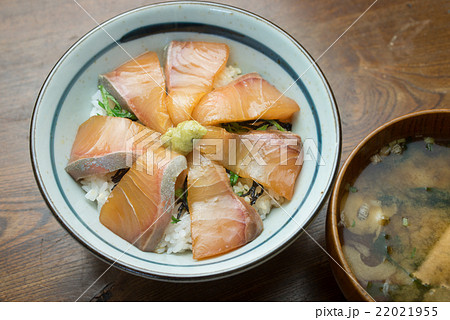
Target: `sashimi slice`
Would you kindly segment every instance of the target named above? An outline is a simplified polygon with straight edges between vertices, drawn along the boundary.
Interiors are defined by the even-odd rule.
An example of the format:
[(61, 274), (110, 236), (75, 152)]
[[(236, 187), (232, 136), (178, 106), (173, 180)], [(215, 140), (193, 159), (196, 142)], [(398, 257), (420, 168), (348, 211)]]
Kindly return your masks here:
[(194, 259), (203, 259), (219, 255), (233, 250), (242, 246), (255, 239), (263, 231), (263, 223), (256, 210), (235, 194), (230, 185), (228, 176), (224, 168), (202, 157), (201, 164), (190, 163), (188, 174), (188, 202), (191, 219), (192, 250)]
[(133, 112), (142, 123), (150, 128), (159, 132), (164, 133), (172, 124), (168, 113), (165, 99), (166, 95), (165, 90), (165, 83), (163, 74), (157, 54), (154, 52), (145, 52), (139, 56), (123, 64), (113, 71), (99, 76), (99, 83), (103, 85), (110, 94), (116, 98), (121, 106), (129, 111)]
[(142, 125), (125, 118), (102, 116), (93, 116), (80, 125), (72, 147), (69, 163), (65, 169), (75, 180), (78, 180), (93, 175), (105, 174), (114, 171), (131, 166), (133, 162), (145, 149), (150, 144), (154, 141), (159, 141), (160, 134)]
[(232, 133), (218, 127), (207, 127), (208, 133), (200, 140), (196, 141), (195, 148), (203, 155), (215, 161), (244, 178), (249, 178), (259, 183), (265, 187), (290, 200), (293, 196), (296, 181), (302, 167), (303, 161), (303, 155), (301, 138), (294, 133), (271, 130), (262, 131), (254, 130), (242, 134)]
[(148, 150), (145, 154), (138, 158), (133, 166), (118, 183), (101, 209), (100, 216), (100, 222), (114, 233), (143, 251), (153, 251), (162, 238), (167, 227), (170, 222), (175, 201), (175, 185), (177, 178), (187, 167), (186, 157), (159, 146)]
[(192, 113), (193, 118), (203, 125), (216, 125), (221, 123), (246, 121), (260, 119), (267, 119), (290, 120), (294, 113), (300, 110), (298, 104), (293, 100), (285, 96), (257, 73), (251, 73), (239, 77), (229, 84), (216, 89), (203, 97), (194, 109)]
[(181, 122), (192, 119), (190, 115), (197, 104), (204, 95), (212, 90), (214, 80), (216, 76), (225, 66), (227, 62), (229, 54), (229, 49), (226, 44), (195, 41), (182, 42), (178, 41), (172, 41), (169, 46), (167, 52), (167, 59), (165, 69), (168, 93), (167, 100), (167, 105), (171, 120), (176, 125)]

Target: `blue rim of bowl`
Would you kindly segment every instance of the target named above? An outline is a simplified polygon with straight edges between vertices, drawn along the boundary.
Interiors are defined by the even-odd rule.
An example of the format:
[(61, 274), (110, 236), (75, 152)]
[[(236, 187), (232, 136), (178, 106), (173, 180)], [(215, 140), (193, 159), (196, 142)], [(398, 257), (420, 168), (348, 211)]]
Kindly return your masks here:
[[(331, 185), (336, 176), (341, 152), (341, 131), (339, 111), (333, 94), (327, 80), (318, 66), (306, 50), (288, 34), (277, 26), (263, 18), (241, 9), (226, 5), (205, 2), (177, 1), (161, 3), (140, 7), (120, 14), (104, 22), (87, 33), (69, 48), (54, 66), (45, 81), (39, 93), (34, 109), (30, 129), (30, 150), (32, 161), (33, 171), (40, 190), (48, 206), (61, 225), (84, 246), (101, 259), (109, 263), (114, 263), (115, 267), (134, 274), (149, 278), (169, 281), (184, 282), (194, 282), (217, 279), (243, 272), (268, 260), (286, 248), (299, 237), (304, 230), (316, 217), (328, 196), (331, 189)], [(305, 224), (295, 235), (263, 256), (249, 264), (243, 265), (229, 271), (207, 275), (198, 275), (188, 278), (173, 276), (156, 275), (152, 273), (142, 272), (108, 257), (88, 243), (63, 220), (55, 206), (51, 201), (40, 175), (35, 154), (34, 132), (38, 106), (42, 96), (52, 76), (66, 56), (80, 43), (91, 34), (112, 21), (135, 12), (163, 5), (181, 5), (189, 4), (209, 6), (215, 6), (245, 14), (258, 19), (275, 29), (296, 45), (310, 61), (322, 80), (333, 106), (337, 135), (337, 151), (332, 175), (331, 175), (321, 199), (316, 207), (312, 210), (313, 214)], [(246, 37), (247, 41), (242, 41), (243, 35), (225, 28), (198, 23), (180, 22), (172, 22), (156, 25), (150, 25), (137, 28), (125, 34), (118, 42), (122, 43), (153, 34), (167, 32), (176, 31), (208, 33), (228, 38), (242, 43), (259, 51), (280, 64), (287, 73), (295, 78), (297, 74), (281, 57), (272, 50), (252, 38)], [(112, 43), (101, 50), (78, 71), (69, 83), (60, 99), (52, 124), (51, 133), (54, 131), (60, 108), (67, 93), (76, 79), (97, 57), (113, 48), (116, 44)], [(66, 203), (77, 218), (91, 233), (96, 234), (78, 216), (61, 189), (55, 168), (53, 152), (53, 138), (51, 137), (50, 144), (52, 168), (56, 176), (56, 181)], [(314, 103), (305, 85), (300, 81), (299, 87), (310, 104), (315, 120), (317, 120), (317, 112), (314, 107)], [(276, 233), (280, 231), (292, 218), (299, 210), (303, 203), (304, 199), (292, 216)], [(319, 125), (317, 129), (318, 144), (321, 149), (321, 138)], [(318, 169), (316, 165), (313, 181), (316, 177)], [(264, 51), (259, 50), (255, 47), (264, 47)], [(155, 263), (146, 259), (145, 262)], [(106, 241), (97, 236), (101, 241)], [(235, 33), (233, 37), (228, 35)], [(270, 239), (266, 239), (261, 245)], [(143, 259), (130, 255), (134, 258)], [(308, 189), (307, 194), (312, 190)]]

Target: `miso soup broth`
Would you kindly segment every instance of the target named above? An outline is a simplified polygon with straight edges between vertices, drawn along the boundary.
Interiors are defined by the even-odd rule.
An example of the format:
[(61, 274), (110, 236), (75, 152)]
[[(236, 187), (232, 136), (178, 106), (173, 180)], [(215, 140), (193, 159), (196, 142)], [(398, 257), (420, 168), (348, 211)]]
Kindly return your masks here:
[(341, 200), (340, 235), (345, 257), (359, 282), (376, 301), (450, 301), (450, 154), (449, 141), (427, 138), (409, 141), (405, 139), (397, 140), (382, 148), (378, 153), (371, 157), (371, 162), (362, 172), (353, 183), (346, 186), (348, 190)]

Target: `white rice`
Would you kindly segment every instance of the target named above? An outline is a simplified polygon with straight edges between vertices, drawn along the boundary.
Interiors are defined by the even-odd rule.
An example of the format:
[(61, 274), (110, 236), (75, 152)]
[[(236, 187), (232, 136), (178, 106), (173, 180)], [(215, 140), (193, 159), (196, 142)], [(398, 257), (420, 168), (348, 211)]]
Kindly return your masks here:
[(231, 66), (226, 66), (222, 72), (218, 74), (213, 84), (213, 89), (227, 85), (229, 83), (239, 76), (242, 72), (240, 68), (235, 67)]
[(115, 184), (111, 181), (112, 174), (104, 175), (92, 176), (81, 180), (82, 188), (86, 193), (85, 198), (89, 200), (97, 203), (97, 208), (99, 212), (101, 208), (106, 201), (110, 194)]
[[(155, 250), (158, 253), (180, 253), (192, 250), (191, 232), (190, 223), (190, 214), (184, 214), (177, 223), (170, 223), (161, 241)], [(105, 175), (89, 177), (81, 180), (82, 188), (86, 193), (85, 197), (89, 200), (97, 203), (98, 212), (100, 212), (101, 208), (106, 201), (114, 186), (111, 178), (115, 172)], [(259, 197), (253, 206), (264, 221), (273, 207), (277, 207), (284, 202), (284, 198), (277, 195), (271, 191), (265, 190), (263, 194)], [(213, 86), (217, 88), (225, 85), (232, 81), (242, 73), (238, 67), (228, 66), (217, 76)], [(97, 103), (103, 99), (99, 90), (91, 97), (91, 102), (93, 107), (90, 114), (90, 117), (97, 115), (106, 115), (106, 111)], [(252, 180), (240, 178), (232, 190), (237, 194), (245, 193), (251, 188)], [(179, 204), (174, 209), (172, 215), (176, 217)], [(247, 196), (243, 199), (250, 204), (250, 197)]]
[[(171, 222), (167, 228), (163, 238), (154, 251), (158, 253), (163, 253), (165, 252), (169, 254), (174, 253), (179, 253), (192, 250), (191, 231), (190, 225), (191, 223), (190, 219), (190, 215), (185, 213), (180, 219), (180, 221), (176, 223)], [(176, 206), (173, 216), (177, 216), (177, 210), (178, 206)]]

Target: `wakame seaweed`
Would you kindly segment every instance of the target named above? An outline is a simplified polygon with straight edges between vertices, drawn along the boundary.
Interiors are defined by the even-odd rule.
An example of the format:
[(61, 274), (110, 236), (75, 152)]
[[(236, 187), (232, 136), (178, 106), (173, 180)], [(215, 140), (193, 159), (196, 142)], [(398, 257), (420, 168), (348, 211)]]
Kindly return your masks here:
[[(253, 181), (253, 183), (249, 191), (241, 195), (241, 197), (250, 196), (250, 204), (253, 205), (254, 205), (257, 200), (264, 192), (264, 187), (255, 181)], [(257, 188), (259, 187), (262, 189), (258, 192), (257, 193)]]
[(431, 207), (444, 209), (450, 207), (450, 193), (443, 189), (437, 188), (423, 187), (420, 188), (411, 188), (406, 190), (399, 193), (397, 197), (391, 195), (387, 193), (380, 193), (377, 198), (381, 202), (382, 206), (390, 206), (395, 205), (399, 206), (409, 201), (409, 205), (419, 207)]
[[(390, 262), (393, 265), (401, 270), (410, 277), (413, 282), (415, 286), (420, 292), (423, 299), (423, 294), (427, 292), (430, 288), (430, 286), (423, 283), (420, 279), (416, 278), (413, 274), (407, 271), (402, 265), (392, 258), (391, 253), (392, 248), (395, 246), (396, 238), (392, 239), (390, 236), (383, 232), (382, 231), (376, 240), (375, 239), (374, 246), (374, 253)], [(415, 249), (414, 252), (415, 255)]]
[(129, 170), (131, 168), (123, 168), (125, 169), (120, 169), (112, 176), (111, 180), (114, 184), (112, 191), (115, 187), (120, 181), (123, 177)]
[(429, 207), (438, 208), (442, 208), (444, 209), (450, 207), (450, 193), (444, 189), (423, 187), (425, 188), (415, 188), (409, 189), (406, 193), (406, 195), (413, 204), (415, 206)]
[(382, 206), (391, 206), (395, 204), (395, 205), (399, 205), (403, 202), (398, 198), (389, 194), (383, 193), (379, 193), (381, 194), (378, 194), (377, 198), (381, 203)]
[(177, 212), (177, 218), (176, 216), (177, 222), (178, 222), (183, 213), (185, 211), (188, 215), (189, 213), (189, 209), (187, 201), (187, 177), (184, 183), (183, 188), (184, 189), (177, 189), (176, 192), (176, 204), (180, 203), (180, 205)]

